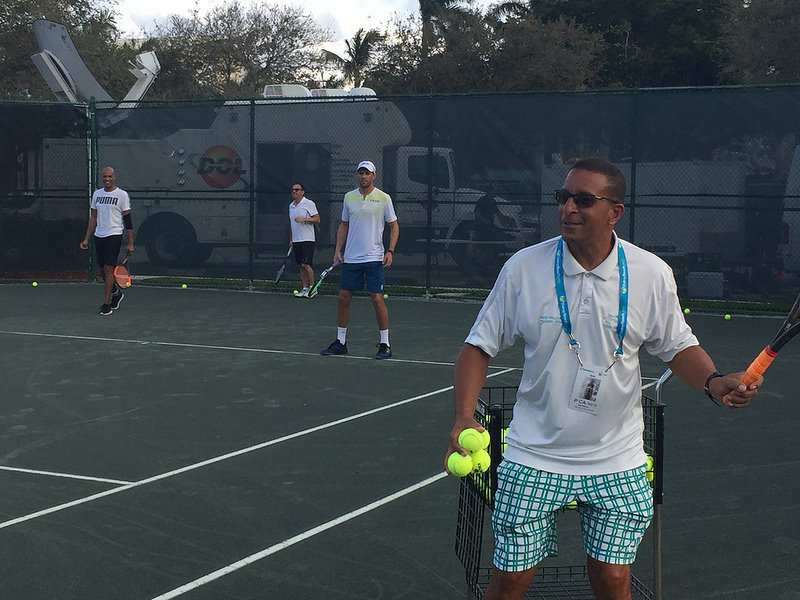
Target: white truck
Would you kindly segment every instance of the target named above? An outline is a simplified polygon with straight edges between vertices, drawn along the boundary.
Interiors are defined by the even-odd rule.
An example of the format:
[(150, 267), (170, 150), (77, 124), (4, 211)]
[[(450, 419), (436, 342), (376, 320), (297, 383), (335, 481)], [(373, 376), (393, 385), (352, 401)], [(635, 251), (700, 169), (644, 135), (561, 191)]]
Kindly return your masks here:
[[(253, 245), (259, 250), (274, 250), (288, 243), (288, 189), (295, 180), (305, 183), (308, 197), (316, 202), (322, 217), (318, 240), (333, 242), (345, 192), (356, 187), (355, 166), (360, 160), (372, 160), (377, 166), (377, 186), (392, 195), (401, 228), (400, 252), (424, 252), (431, 234), (432, 250), (451, 253), (461, 264), (469, 252), (488, 244), (493, 254), (507, 254), (530, 242), (519, 237), (535, 235), (535, 224), (515, 233), (513, 241), (483, 243), (471, 234), (472, 209), (484, 192), (456, 186), (453, 150), (441, 147), (408, 146), (413, 134), (405, 116), (395, 104), (361, 92), (356, 95), (296, 98), (298, 86), (268, 86), (266, 98), (253, 101), (231, 101), (212, 106), (188, 108), (193, 114), (206, 113), (206, 127), (181, 127), (180, 109), (165, 118), (180, 125), (171, 132), (152, 126), (152, 121), (162, 118), (172, 109), (149, 105), (127, 110), (125, 120), (99, 132), (96, 166), (115, 166), (120, 186), (129, 191), (133, 200), (136, 242), (145, 247), (152, 263), (170, 266), (193, 266), (206, 261), (216, 247)], [(36, 174), (40, 189), (57, 190), (72, 180), (76, 199), (82, 197), (80, 181), (86, 181), (86, 141), (72, 138), (48, 138), (27, 155), (26, 169)], [(32, 193), (30, 209), (42, 218), (56, 218), (68, 208), (52, 199), (36, 203)], [(507, 205), (502, 212), (519, 219), (520, 207)]]

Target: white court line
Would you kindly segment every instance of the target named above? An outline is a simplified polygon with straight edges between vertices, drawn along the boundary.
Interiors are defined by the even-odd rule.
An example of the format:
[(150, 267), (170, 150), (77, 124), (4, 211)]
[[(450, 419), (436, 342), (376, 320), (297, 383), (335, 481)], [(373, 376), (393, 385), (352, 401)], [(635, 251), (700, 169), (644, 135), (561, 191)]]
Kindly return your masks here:
[[(179, 468), (138, 481), (35, 512), (0, 523), (0, 529), (8, 527), (102, 498), (204, 467), (287, 441), (307, 435), (388, 410), (422, 399), (452, 390), (453, 385), (446, 387), (346, 417), (245, 448)], [(487, 378), (501, 375), (515, 370), (511, 368), (487, 375)]]
[(72, 479), (82, 480), (105, 483), (110, 483), (118, 485), (129, 485), (135, 482), (128, 481), (79, 475), (75, 474), (64, 473), (47, 471), (21, 468), (6, 466), (0, 466), (0, 470), (33, 474)]
[(151, 600), (168, 600), (189, 592), (278, 552), (371, 511), (447, 477), (447, 473), (443, 472), (418, 483), (344, 515), (285, 540), (224, 567), (154, 598)]
[[(9, 331), (0, 330), (0, 334), (77, 340), (98, 342), (99, 341), (145, 345), (192, 348), (273, 354), (304, 356), (320, 356), (320, 352), (304, 352), (298, 351), (212, 345), (157, 341), (135, 340), (129, 339), (44, 333)], [(419, 364), (437, 366), (454, 366), (454, 362), (427, 361), (407, 359), (393, 357), (390, 362), (397, 363)], [(375, 360), (370, 356), (357, 356), (348, 354), (335, 357), (337, 358), (355, 360)], [(519, 371), (519, 368), (494, 365), (489, 368), (515, 369)]]

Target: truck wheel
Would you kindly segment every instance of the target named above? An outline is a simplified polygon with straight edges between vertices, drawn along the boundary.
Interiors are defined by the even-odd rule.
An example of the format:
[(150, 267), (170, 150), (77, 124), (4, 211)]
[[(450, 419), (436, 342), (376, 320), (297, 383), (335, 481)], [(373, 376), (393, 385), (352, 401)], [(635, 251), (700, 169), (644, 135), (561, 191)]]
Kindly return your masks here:
[(146, 244), (146, 249), (149, 259), (153, 264), (172, 267), (191, 266), (195, 260), (199, 249), (194, 228), (184, 219), (177, 216), (160, 218), (152, 223), (148, 229)]

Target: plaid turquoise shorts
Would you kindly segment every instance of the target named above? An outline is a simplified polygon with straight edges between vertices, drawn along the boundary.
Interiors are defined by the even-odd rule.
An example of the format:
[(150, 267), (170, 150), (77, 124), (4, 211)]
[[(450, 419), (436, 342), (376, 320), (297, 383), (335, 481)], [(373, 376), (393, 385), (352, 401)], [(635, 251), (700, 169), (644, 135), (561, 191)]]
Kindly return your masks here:
[(503, 571), (521, 571), (533, 567), (546, 557), (557, 555), (557, 517), (561, 508), (573, 500), (577, 500), (585, 551), (590, 556), (600, 561), (613, 564), (629, 564), (634, 561), (637, 549), (653, 515), (652, 491), (646, 476), (646, 466), (617, 473), (594, 476), (577, 476), (550, 473), (504, 460), (498, 467), (498, 486), (492, 520), (495, 538), (494, 565)]

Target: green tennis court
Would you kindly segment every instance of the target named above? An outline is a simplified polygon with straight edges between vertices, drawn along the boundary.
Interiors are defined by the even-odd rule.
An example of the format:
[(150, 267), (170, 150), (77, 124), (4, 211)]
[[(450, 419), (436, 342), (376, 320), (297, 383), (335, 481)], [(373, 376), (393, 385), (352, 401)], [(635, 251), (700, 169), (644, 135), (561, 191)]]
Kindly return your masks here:
[[(466, 597), (465, 573), (453, 550), (459, 482), (443, 475), (442, 462), (452, 418), (452, 363), (480, 306), (479, 302), (389, 297), (393, 359), (373, 361), (377, 334), (370, 300), (355, 298), (345, 358), (318, 355), (335, 337), (336, 298), (294, 299), (291, 294), (134, 286), (112, 317), (97, 317), (98, 284), (77, 284), (5, 285), (0, 288), (0, 332), (3, 372), (0, 449), (2, 564), (0, 597), (33, 599), (280, 598), (458, 599)], [(800, 599), (800, 526), (797, 521), (800, 461), (791, 450), (799, 421), (789, 379), (798, 367), (800, 353), (788, 345), (770, 369), (765, 388), (750, 409), (735, 412), (713, 406), (708, 400), (672, 381), (665, 389), (666, 416), (663, 569), (665, 598)], [(689, 321), (722, 370), (742, 369), (773, 335), (780, 318), (691, 314)], [(515, 385), (523, 359), (519, 347), (493, 360), (488, 385)], [(560, 564), (581, 561), (576, 518), (566, 513), (560, 528)], [(633, 569), (646, 584), (650, 577), (647, 538)], [(648, 383), (661, 374), (665, 365), (645, 356), (643, 370)]]

